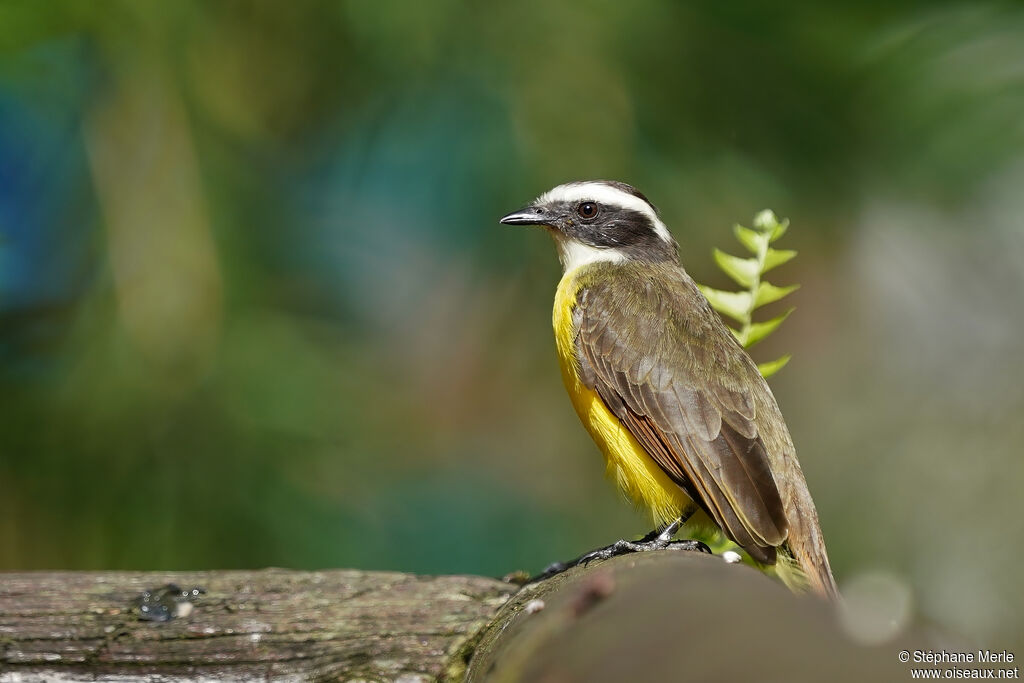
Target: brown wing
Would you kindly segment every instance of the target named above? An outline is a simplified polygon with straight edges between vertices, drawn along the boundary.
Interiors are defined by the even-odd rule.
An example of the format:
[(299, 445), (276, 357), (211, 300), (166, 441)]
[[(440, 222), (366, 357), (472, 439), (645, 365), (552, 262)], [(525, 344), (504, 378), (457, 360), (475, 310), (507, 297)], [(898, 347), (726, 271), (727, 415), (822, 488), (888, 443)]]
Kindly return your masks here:
[(756, 367), (679, 266), (619, 265), (612, 278), (595, 278), (580, 291), (574, 311), (577, 357), (583, 382), (595, 391), (664, 471), (736, 542), (762, 563), (775, 562), (775, 548), (786, 539), (788, 528), (778, 488), (755, 419), (755, 402), (750, 389), (761, 380)]

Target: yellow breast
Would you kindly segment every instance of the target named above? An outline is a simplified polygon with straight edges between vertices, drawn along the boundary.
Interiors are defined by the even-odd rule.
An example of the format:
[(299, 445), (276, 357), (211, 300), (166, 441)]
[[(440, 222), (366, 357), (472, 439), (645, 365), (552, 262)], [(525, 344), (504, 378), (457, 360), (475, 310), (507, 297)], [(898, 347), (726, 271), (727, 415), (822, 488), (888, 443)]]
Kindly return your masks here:
[(554, 331), (563, 380), (574, 407), (584, 426), (604, 454), (606, 461), (606, 473), (631, 500), (649, 510), (656, 525), (673, 521), (691, 501), (684, 492), (660, 469), (630, 432), (605, 405), (596, 392), (585, 386), (580, 379), (575, 344), (576, 331), (573, 324), (572, 315), (578, 293), (582, 286), (580, 275), (586, 272), (586, 265), (565, 273), (556, 291), (553, 315)]

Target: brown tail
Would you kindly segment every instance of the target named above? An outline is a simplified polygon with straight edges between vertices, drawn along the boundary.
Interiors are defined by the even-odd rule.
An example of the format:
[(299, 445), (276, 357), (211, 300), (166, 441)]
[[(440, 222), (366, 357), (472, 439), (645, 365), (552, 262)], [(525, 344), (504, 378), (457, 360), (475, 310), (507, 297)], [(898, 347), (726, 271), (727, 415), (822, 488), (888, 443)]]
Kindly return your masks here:
[[(797, 570), (804, 575), (807, 587), (829, 600), (838, 600), (839, 594), (830, 566), (815, 507), (805, 486), (799, 491), (794, 491), (796, 498), (803, 499), (798, 502), (790, 499), (787, 506), (787, 515), (789, 522), (789, 533), (785, 546)], [(786, 562), (780, 558), (780, 568)]]

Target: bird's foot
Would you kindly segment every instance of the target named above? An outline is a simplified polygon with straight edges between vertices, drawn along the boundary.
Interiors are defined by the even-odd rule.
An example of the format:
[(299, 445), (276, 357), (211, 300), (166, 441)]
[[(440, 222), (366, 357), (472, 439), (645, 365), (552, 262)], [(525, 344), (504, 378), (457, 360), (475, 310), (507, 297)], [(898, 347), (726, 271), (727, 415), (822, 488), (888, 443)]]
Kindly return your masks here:
[(634, 553), (655, 551), (666, 549), (696, 551), (710, 553), (710, 548), (700, 541), (694, 540), (685, 540), (673, 541), (659, 537), (650, 540), (632, 541), (621, 539), (610, 545), (590, 552), (575, 560), (573, 566), (578, 565), (586, 566), (589, 562), (606, 560), (616, 556)]
[(662, 530), (656, 530), (648, 534), (639, 541), (630, 541), (621, 539), (610, 545), (587, 553), (569, 562), (557, 562), (550, 565), (543, 571), (530, 579), (527, 583), (532, 583), (544, 580), (577, 566), (585, 566), (591, 562), (606, 560), (616, 556), (634, 553), (655, 551), (664, 549), (694, 551), (711, 554), (710, 548), (702, 542), (697, 540), (684, 540), (672, 541), (672, 537), (678, 529), (678, 525), (673, 524)]

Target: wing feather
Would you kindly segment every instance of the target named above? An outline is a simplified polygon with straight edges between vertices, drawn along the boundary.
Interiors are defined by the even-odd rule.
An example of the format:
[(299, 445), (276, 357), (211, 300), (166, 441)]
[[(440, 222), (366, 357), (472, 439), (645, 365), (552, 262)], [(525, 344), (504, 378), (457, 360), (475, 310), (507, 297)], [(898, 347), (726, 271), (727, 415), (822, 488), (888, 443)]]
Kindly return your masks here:
[[(640, 269), (621, 268), (614, 279), (590, 283), (579, 293), (573, 314), (581, 380), (599, 395), (667, 475), (704, 509), (729, 536), (761, 562), (775, 562), (775, 548), (786, 539), (788, 528), (779, 491), (755, 418), (755, 400), (749, 389), (748, 374), (758, 371), (681, 269), (660, 272), (658, 278)], [(678, 280), (666, 282), (665, 274)]]

